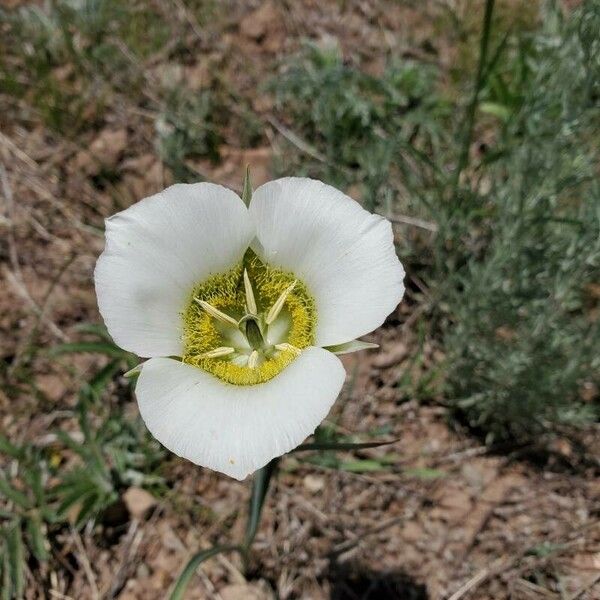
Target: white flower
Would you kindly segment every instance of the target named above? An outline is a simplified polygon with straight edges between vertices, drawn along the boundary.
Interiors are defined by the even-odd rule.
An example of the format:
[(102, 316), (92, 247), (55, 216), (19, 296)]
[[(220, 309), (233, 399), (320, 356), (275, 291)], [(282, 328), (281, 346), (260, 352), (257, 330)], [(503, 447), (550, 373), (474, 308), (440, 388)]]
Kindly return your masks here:
[(121, 347), (148, 359), (142, 366), (135, 390), (141, 414), (151, 433), (171, 451), (194, 462), (240, 479), (300, 444), (327, 415), (343, 384), (346, 372), (336, 354), (366, 346), (354, 340), (380, 326), (404, 295), (404, 271), (396, 255), (390, 222), (370, 213), (341, 192), (318, 181), (302, 178), (286, 178), (267, 183), (254, 192), (249, 209), (234, 192), (212, 183), (177, 184), (138, 203), (106, 220), (106, 247), (96, 265), (95, 282), (99, 307), (110, 334)]

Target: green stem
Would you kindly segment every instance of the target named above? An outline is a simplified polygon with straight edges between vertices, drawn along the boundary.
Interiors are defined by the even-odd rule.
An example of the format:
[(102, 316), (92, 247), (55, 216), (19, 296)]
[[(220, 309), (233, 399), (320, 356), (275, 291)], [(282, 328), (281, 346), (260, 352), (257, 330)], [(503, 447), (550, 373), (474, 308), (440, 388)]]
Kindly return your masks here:
[(243, 543), (239, 545), (219, 545), (196, 553), (190, 560), (178, 578), (170, 596), (170, 600), (181, 600), (190, 581), (200, 564), (218, 554), (226, 552), (237, 552), (241, 555), (246, 571), (249, 561), (250, 549), (258, 528), (264, 503), (270, 482), (277, 469), (280, 457), (274, 459), (254, 475), (249, 506), (248, 520)]
[(249, 505), (249, 510), (247, 526), (242, 546), (247, 552), (250, 548), (257, 532), (264, 503), (271, 480), (277, 469), (280, 458), (278, 457), (270, 462), (256, 473), (253, 480), (252, 489)]
[(170, 600), (182, 600), (186, 589), (190, 581), (199, 565), (206, 560), (218, 554), (232, 551), (239, 552), (244, 556), (244, 550), (239, 546), (216, 546), (196, 553), (188, 563), (178, 578), (175, 586), (170, 596)]
[(472, 98), (467, 108), (461, 151), (453, 180), (454, 196), (456, 199), (461, 174), (468, 164), (469, 152), (474, 128), (476, 111), (479, 100), (479, 96), (489, 72), (486, 72), (486, 66), (492, 23), (492, 18), (495, 0), (486, 0), (485, 10), (483, 20), (483, 26), (480, 41), (480, 49), (479, 60), (475, 80), (475, 84)]

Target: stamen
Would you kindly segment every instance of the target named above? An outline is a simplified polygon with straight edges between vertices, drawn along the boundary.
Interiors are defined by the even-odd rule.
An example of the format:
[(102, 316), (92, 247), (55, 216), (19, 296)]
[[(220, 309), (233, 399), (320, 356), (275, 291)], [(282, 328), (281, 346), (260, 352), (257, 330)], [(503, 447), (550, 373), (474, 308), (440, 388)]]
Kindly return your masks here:
[(258, 363), (259, 354), (258, 351), (254, 350), (250, 355), (248, 359), (247, 366), (251, 369), (255, 369)]
[(276, 343), (274, 347), (278, 350), (283, 351), (290, 351), (297, 355), (301, 353), (301, 350), (295, 346), (291, 344), (287, 343), (283, 343), (277, 344)]
[(184, 344), (183, 363), (199, 368), (232, 385), (254, 385), (267, 382), (285, 369), (308, 347), (313, 345), (317, 318), (315, 303), (304, 283), (291, 274), (264, 264), (250, 251), (242, 262), (229, 271), (215, 275), (197, 284), (190, 295), (190, 301), (183, 315), (183, 340)]
[(257, 315), (257, 306), (255, 298), (254, 293), (250, 279), (246, 269), (244, 269), (244, 273), (243, 275), (245, 291), (246, 299), (246, 305), (249, 313), (253, 315)]
[(238, 326), (238, 322), (230, 316), (216, 308), (207, 302), (196, 298), (193, 299), (210, 315), (214, 318), (226, 324), (232, 325), (237, 328)]
[(200, 358), (216, 358), (229, 355), (235, 352), (235, 349), (232, 347), (219, 347), (199, 355)]
[(294, 280), (281, 294), (269, 311), (265, 320), (266, 324), (269, 325), (273, 323), (278, 316), (281, 311), (288, 296), (296, 285), (297, 281), (298, 280)]

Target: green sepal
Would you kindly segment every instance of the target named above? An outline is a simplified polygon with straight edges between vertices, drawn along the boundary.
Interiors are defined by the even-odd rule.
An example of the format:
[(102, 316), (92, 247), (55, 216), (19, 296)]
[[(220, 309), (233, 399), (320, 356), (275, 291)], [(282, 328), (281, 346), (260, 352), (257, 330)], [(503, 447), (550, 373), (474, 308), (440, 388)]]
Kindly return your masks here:
[(380, 347), (378, 344), (357, 340), (358, 339), (343, 343), (330, 346), (326, 346), (323, 348), (337, 355), (341, 355), (355, 352), (367, 349), (372, 349)]
[(126, 378), (130, 378), (137, 377), (140, 373), (142, 369), (144, 363), (140, 363), (122, 375)]
[(246, 206), (249, 207), (252, 197), (252, 193), (253, 193), (250, 176), (250, 168), (247, 164), (243, 185), (242, 195), (242, 199)]
[(343, 451), (353, 451), (374, 448), (394, 444), (400, 440), (397, 439), (386, 441), (380, 441), (356, 443), (346, 442), (318, 442), (302, 444), (294, 449), (290, 453), (305, 451), (322, 451), (326, 450)]

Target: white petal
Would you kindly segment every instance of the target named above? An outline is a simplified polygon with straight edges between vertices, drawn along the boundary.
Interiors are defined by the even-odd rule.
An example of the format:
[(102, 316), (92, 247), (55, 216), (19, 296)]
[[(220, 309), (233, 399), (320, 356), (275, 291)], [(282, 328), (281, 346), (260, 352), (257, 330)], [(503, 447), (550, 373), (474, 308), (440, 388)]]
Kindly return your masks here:
[(356, 202), (338, 190), (321, 182), (305, 178), (284, 178), (264, 184), (254, 192), (250, 208), (256, 224), (258, 242), (253, 245), (264, 261), (291, 271), (306, 283), (316, 300), (318, 320), (316, 342), (319, 346), (340, 344), (366, 334), (378, 327), (401, 300), (404, 292), (404, 270), (395, 253), (391, 224), (383, 217), (369, 213)]
[(240, 261), (254, 234), (247, 208), (235, 193), (223, 187), (207, 183), (173, 185), (160, 193), (143, 200), (106, 220), (106, 246), (96, 265), (95, 282), (100, 312), (113, 339), (122, 347), (143, 357), (178, 355), (182, 353), (180, 312), (184, 307), (193, 286), (210, 275), (226, 271)]
[(200, 369), (168, 358), (154, 358), (144, 363), (135, 389), (142, 417), (151, 433), (169, 450), (197, 464), (226, 474), (240, 480), (265, 465), (273, 458), (292, 450), (311, 434), (328, 413), (344, 382), (345, 372), (340, 360), (332, 354), (320, 348), (311, 347), (307, 349), (292, 363), (278, 375), (266, 383), (250, 386), (237, 386), (225, 383)]

